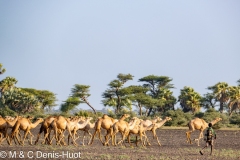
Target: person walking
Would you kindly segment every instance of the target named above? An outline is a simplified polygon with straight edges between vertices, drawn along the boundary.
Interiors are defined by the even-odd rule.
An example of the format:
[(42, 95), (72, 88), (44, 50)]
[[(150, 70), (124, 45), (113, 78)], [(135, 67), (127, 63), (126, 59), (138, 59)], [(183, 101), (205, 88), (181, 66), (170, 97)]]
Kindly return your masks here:
[(212, 146), (211, 147), (211, 151), (210, 155), (212, 155), (214, 143), (214, 138), (216, 141), (216, 134), (212, 127), (212, 123), (209, 123), (208, 126), (209, 126), (206, 131), (206, 135), (205, 133), (206, 138), (203, 140), (206, 140), (206, 145), (202, 148), (203, 149), (198, 152), (202, 155), (203, 155), (203, 152), (202, 151), (209, 146), (208, 145)]

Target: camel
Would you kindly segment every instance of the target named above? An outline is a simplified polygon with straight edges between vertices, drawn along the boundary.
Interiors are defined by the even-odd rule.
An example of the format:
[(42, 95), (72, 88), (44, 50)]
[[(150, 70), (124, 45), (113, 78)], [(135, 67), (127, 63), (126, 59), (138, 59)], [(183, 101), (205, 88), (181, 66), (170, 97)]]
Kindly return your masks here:
[(107, 129), (107, 135), (105, 137), (105, 142), (107, 138), (108, 140), (108, 137), (107, 137), (111, 131), (111, 127), (114, 123), (118, 121), (117, 119), (114, 119), (110, 117), (105, 114), (100, 118), (98, 118), (98, 119), (95, 126), (95, 130), (92, 136), (91, 140), (89, 144), (90, 146), (93, 142), (93, 140), (96, 134), (98, 133), (99, 138), (101, 142), (104, 146), (105, 143), (102, 141), (101, 134), (101, 128), (105, 129), (106, 131)]
[[(19, 144), (24, 145), (24, 142), (28, 135), (29, 133), (31, 136), (30, 144), (32, 144), (32, 136), (33, 136), (31, 132), (29, 131), (32, 129), (36, 128), (36, 126), (44, 121), (42, 118), (38, 118), (33, 124), (28, 118), (20, 118), (22, 119), (18, 119), (18, 120), (14, 126), (13, 125), (10, 141), (10, 146), (11, 144), (11, 140), (16, 138)], [(18, 136), (19, 132), (19, 130), (23, 130), (24, 132), (24, 136), (22, 141), (20, 143), (20, 140)]]
[(49, 145), (50, 141), (50, 134), (51, 130), (49, 129), (50, 125), (51, 124), (54, 119), (55, 121), (56, 116), (48, 116), (50, 117), (45, 118), (40, 128), (40, 130), (37, 136), (37, 138), (35, 142), (35, 146), (37, 144), (39, 139), (42, 132), (44, 132), (44, 139), (42, 143), (42, 144), (46, 144), (47, 141)]
[[(146, 131), (151, 131), (153, 135), (153, 138), (156, 138), (159, 145), (160, 147), (161, 145), (161, 144), (158, 138), (156, 133), (156, 129), (160, 128), (162, 126), (168, 121), (172, 120), (172, 118), (168, 117), (164, 117), (166, 118), (158, 123), (153, 124), (148, 127)], [(148, 145), (151, 145), (149, 141), (148, 140)]]
[(133, 117), (129, 124), (133, 123), (133, 120), (137, 121), (136, 122), (134, 127), (132, 127), (134, 128), (130, 130), (128, 136), (127, 135), (128, 139), (128, 143), (129, 143), (131, 147), (132, 145), (130, 141), (130, 136), (131, 134), (135, 134), (136, 136), (136, 146), (138, 146), (137, 143), (138, 141), (137, 140), (138, 134), (140, 137), (140, 141), (142, 142), (142, 146), (144, 146), (144, 144), (142, 139), (143, 135), (146, 139), (147, 138), (145, 132), (147, 129), (148, 131), (148, 125), (146, 128), (142, 122), (144, 121), (141, 119), (136, 118), (138, 117)]
[[(67, 130), (72, 140), (73, 140), (73, 143), (76, 147), (76, 144), (75, 139), (74, 139), (70, 130), (72, 126), (75, 126), (80, 120), (80, 118), (64, 118), (63, 116), (59, 116), (55, 118), (50, 125), (50, 129), (53, 129), (54, 131), (54, 135), (50, 141), (49, 145), (50, 144), (51, 146), (53, 138), (57, 139), (56, 140), (56, 145), (61, 145), (61, 141), (65, 146), (67, 144), (64, 141), (64, 134), (65, 130)], [(48, 136), (47, 134), (46, 137)]]
[[(120, 118), (118, 122), (114, 123), (111, 129), (112, 129), (112, 132), (110, 132), (112, 139), (113, 145), (117, 146), (116, 139), (116, 135), (119, 131), (122, 135), (122, 139), (117, 143), (119, 144), (123, 142), (124, 142), (125, 139), (128, 135), (130, 131), (131, 130), (133, 129), (137, 121), (137, 119), (132, 119), (134, 120), (130, 123), (129, 123), (124, 120), (130, 116), (127, 114), (123, 114), (121, 118)], [(105, 145), (108, 144), (108, 140), (106, 140)]]
[[(198, 146), (201, 146), (199, 145), (199, 141), (202, 137), (203, 139), (203, 134), (204, 130), (208, 127), (208, 123), (204, 121), (205, 120), (198, 118), (196, 118), (192, 120), (188, 123), (189, 130), (186, 132), (187, 142), (188, 143), (192, 144), (191, 138), (191, 134), (194, 130), (198, 130), (200, 131), (199, 138), (197, 139), (194, 140), (197, 141)], [(222, 118), (218, 118), (218, 117), (216, 118), (210, 122), (213, 125), (222, 120)]]
[[(81, 121), (83, 121), (81, 124), (77, 123), (76, 124), (71, 126), (69, 129), (72, 133), (73, 137), (76, 142), (77, 138), (75, 138), (78, 130), (82, 129), (87, 126), (92, 119), (92, 117), (87, 117), (86, 119), (84, 118), (83, 120), (83, 117), (80, 117), (78, 122)], [(70, 135), (68, 135), (68, 145), (69, 143)]]
[(8, 128), (12, 128), (15, 124), (19, 118), (19, 116), (15, 117), (15, 118), (8, 116), (6, 116), (5, 119), (1, 117), (0, 118), (0, 128), (1, 132), (0, 133), (1, 135), (0, 144), (8, 137), (7, 134), (7, 132)]
[(159, 122), (163, 120), (159, 117), (155, 117), (154, 119), (150, 120), (144, 120), (140, 123), (144, 126), (142, 127), (149, 127), (149, 126), (158, 122)]
[(82, 145), (85, 146), (84, 141), (86, 133), (90, 136), (90, 138), (88, 144), (89, 146), (92, 136), (92, 135), (89, 131), (89, 130), (94, 128), (96, 125), (97, 121), (93, 123), (92, 123), (89, 121), (85, 127), (81, 128), (79, 128), (79, 130), (84, 131), (82, 142)]

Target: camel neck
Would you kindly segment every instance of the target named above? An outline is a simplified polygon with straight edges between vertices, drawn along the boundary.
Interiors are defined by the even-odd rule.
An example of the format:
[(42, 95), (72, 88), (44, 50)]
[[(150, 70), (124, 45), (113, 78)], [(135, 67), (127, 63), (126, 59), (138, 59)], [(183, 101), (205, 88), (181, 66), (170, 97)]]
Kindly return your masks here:
[(162, 126), (167, 120), (168, 119), (165, 119), (159, 123), (156, 123), (156, 124), (158, 128)]

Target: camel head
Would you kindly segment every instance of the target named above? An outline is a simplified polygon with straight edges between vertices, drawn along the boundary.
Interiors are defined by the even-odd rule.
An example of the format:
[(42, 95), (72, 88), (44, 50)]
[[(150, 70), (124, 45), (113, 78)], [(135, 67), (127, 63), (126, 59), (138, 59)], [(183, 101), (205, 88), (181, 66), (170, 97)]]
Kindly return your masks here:
[(218, 117), (214, 120), (218, 122), (222, 120), (223, 119)]
[(130, 126), (133, 122), (140, 120), (139, 118), (135, 117), (133, 117), (129, 122)]
[(42, 118), (37, 118), (36, 122), (37, 121), (41, 122), (40, 123), (44, 121), (44, 119)]
[(122, 117), (123, 117), (127, 118), (131, 116), (128, 114), (123, 114)]
[(172, 120), (172, 118), (170, 117), (166, 117), (164, 118), (168, 121)]

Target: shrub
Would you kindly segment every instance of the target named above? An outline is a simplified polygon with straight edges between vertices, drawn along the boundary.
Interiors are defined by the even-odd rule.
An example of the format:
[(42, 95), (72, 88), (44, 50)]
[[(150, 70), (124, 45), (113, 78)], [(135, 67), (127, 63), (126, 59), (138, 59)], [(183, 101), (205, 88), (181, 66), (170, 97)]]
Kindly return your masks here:
[(205, 112), (203, 117), (202, 118), (208, 123), (212, 121), (213, 120), (218, 117), (222, 118), (222, 121), (220, 121), (213, 126), (213, 128), (218, 129), (222, 127), (226, 127), (227, 125), (228, 123), (229, 125), (229, 117), (225, 114), (215, 110), (216, 109), (210, 108), (212, 109), (209, 109)]
[(230, 117), (229, 122), (230, 120), (230, 124), (237, 125), (240, 127), (240, 115), (235, 113)]
[(176, 109), (178, 110), (173, 111), (175, 110), (170, 110), (165, 113), (164, 116), (167, 116), (172, 118), (172, 120), (165, 123), (167, 124), (164, 125), (169, 126), (186, 126), (189, 121), (193, 118), (193, 115), (189, 113), (185, 113), (180, 109)]
[(6, 106), (5, 107), (1, 107), (0, 110), (0, 114), (2, 117), (9, 116), (16, 116), (17, 114), (17, 113), (10, 109)]

